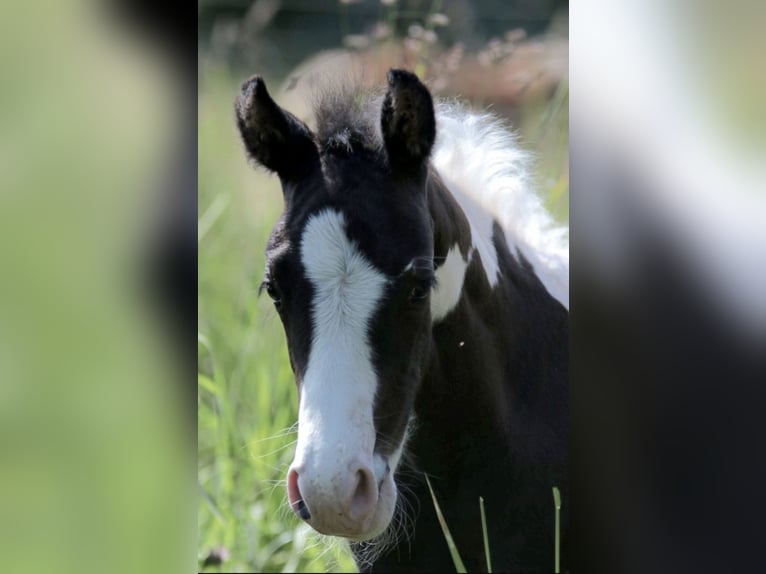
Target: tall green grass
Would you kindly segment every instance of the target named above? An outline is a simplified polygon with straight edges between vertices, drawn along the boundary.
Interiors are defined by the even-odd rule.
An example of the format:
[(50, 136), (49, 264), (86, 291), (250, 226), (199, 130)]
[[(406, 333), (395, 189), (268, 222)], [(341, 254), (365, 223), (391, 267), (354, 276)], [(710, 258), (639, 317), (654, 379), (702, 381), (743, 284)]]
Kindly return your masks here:
[[(426, 473), (425, 478), (441, 528), (457, 573), (463, 573), (467, 571), (461, 557), (459, 549), (454, 541), (435, 494)], [(561, 499), (559, 489), (555, 485), (552, 489), (554, 502), (553, 509), (555, 515), (554, 538), (554, 573), (558, 574), (560, 570), (560, 519)], [(479, 501), (483, 541), (488, 574), (492, 574), (491, 556), (483, 497), (479, 496)]]

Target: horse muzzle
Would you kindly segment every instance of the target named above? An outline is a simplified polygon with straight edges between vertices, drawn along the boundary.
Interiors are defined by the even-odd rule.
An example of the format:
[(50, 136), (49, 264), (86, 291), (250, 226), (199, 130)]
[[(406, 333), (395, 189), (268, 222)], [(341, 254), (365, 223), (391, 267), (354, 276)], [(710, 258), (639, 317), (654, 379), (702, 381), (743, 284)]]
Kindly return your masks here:
[(377, 460), (368, 462), (358, 458), (346, 464), (337, 465), (332, 469), (323, 469), (315, 465), (293, 464), (288, 472), (287, 489), (290, 506), (297, 515), (320, 533), (360, 540), (372, 539), (384, 530), (392, 518), (396, 495), (395, 488), (388, 464)]

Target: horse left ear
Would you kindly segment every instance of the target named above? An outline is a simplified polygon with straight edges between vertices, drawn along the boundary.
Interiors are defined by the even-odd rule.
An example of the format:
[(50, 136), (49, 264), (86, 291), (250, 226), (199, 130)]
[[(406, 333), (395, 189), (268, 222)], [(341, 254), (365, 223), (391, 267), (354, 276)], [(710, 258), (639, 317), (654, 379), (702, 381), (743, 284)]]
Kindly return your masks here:
[(313, 134), (305, 124), (293, 115), (277, 105), (268, 93), (264, 80), (259, 76), (254, 76), (243, 83), (235, 105), (237, 123), (248, 154), (261, 165), (278, 174), (283, 181), (290, 181), (299, 179), (319, 164), (319, 157)]
[(420, 172), (425, 166), (435, 140), (436, 125), (432, 98), (428, 90), (413, 73), (398, 69), (390, 69), (387, 78), (389, 87), (384, 99), (381, 112), (381, 127), (389, 162), (394, 171)]

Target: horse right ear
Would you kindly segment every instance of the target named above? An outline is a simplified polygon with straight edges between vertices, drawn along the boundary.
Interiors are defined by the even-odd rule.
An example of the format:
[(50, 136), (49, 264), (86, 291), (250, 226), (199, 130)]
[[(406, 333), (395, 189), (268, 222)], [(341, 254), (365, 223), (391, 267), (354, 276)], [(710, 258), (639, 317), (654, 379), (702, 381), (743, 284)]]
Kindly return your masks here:
[(404, 70), (390, 69), (387, 79), (389, 86), (382, 105), (381, 114), (381, 129), (390, 165), (397, 172), (420, 172), (424, 169), (434, 143), (436, 134), (436, 123), (432, 98), (428, 90), (413, 73)]
[(308, 174), (319, 162), (319, 157), (312, 133), (308, 126), (293, 115), (277, 105), (268, 93), (265, 83), (260, 76), (254, 76), (243, 83), (235, 105), (238, 126), (248, 154), (259, 164), (278, 174), (283, 181), (294, 181)]

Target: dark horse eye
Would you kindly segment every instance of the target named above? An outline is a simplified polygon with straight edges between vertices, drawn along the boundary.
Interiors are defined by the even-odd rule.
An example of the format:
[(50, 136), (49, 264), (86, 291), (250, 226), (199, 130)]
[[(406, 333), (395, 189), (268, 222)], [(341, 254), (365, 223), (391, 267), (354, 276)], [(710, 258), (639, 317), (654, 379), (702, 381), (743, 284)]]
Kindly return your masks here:
[(413, 287), (409, 294), (409, 298), (411, 302), (421, 301), (425, 300), (428, 295), (430, 288), (426, 285), (418, 285)]
[(272, 282), (268, 281), (264, 281), (261, 286), (259, 292), (265, 290), (276, 306), (279, 307), (281, 304), (281, 298), (278, 291)]

